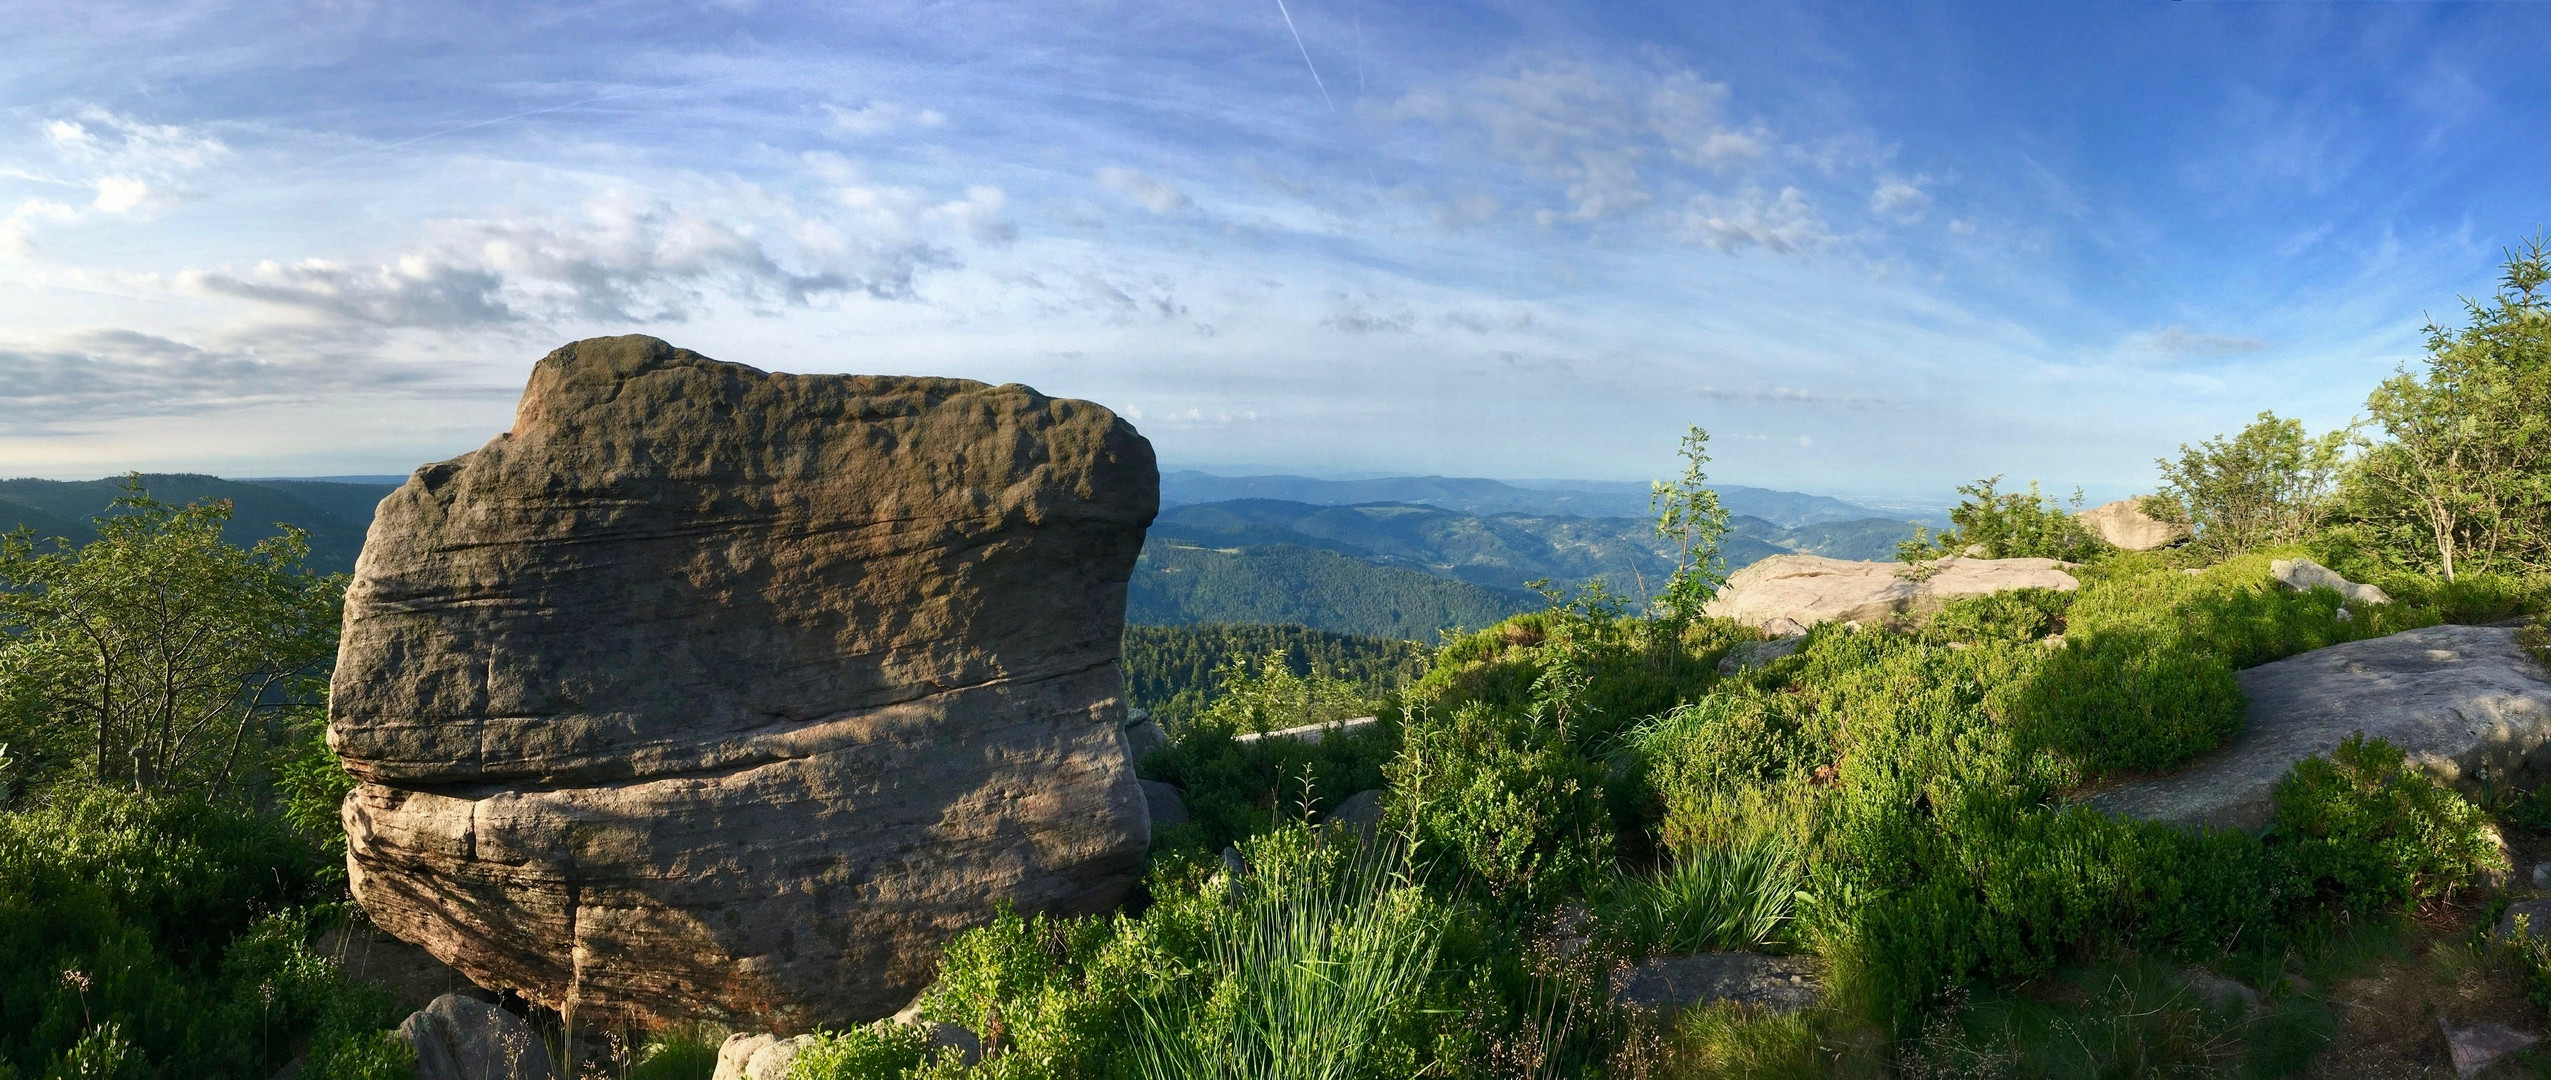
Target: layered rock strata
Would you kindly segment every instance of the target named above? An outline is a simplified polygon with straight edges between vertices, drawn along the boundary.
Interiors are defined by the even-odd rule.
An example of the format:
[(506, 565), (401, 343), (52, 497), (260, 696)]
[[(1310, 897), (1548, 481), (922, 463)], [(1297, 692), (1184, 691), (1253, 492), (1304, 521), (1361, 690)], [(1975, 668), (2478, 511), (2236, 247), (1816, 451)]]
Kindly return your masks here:
[(931, 979), (939, 944), (1010, 899), (1023, 910), (1086, 912), (1113, 906), (1133, 884), (1150, 824), (1127, 756), (1118, 650), (1126, 585), (1158, 497), (1150, 444), (1102, 406), (958, 379), (770, 374), (635, 336), (577, 342), (538, 362), (511, 431), (468, 455), (422, 468), (381, 506), (349, 591), (328, 739), (363, 783), (344, 804), (353, 889), (373, 921), (475, 979), (599, 1021), (717, 1018), (785, 1032), (888, 1016)]

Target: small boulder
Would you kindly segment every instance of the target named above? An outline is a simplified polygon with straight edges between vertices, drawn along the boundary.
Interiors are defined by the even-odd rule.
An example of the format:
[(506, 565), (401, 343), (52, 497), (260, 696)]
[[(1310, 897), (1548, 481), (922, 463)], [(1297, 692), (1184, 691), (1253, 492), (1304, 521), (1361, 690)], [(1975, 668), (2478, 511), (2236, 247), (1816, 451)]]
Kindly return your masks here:
[(1780, 555), (1760, 560), (1736, 572), (1705, 608), (1705, 613), (1765, 630), (1802, 628), (1829, 621), (1884, 623), (1929, 615), (1951, 599), (2025, 588), (2076, 590), (2080, 585), (2059, 560), (1946, 558), (1924, 563), (1920, 572), (1902, 563), (1841, 560), (1805, 555)]
[(2437, 1021), (2446, 1040), (2451, 1060), (2459, 1077), (2472, 1078), (2501, 1058), (2530, 1047), (2539, 1041), (2539, 1037), (2521, 1032), (2496, 1022), (2482, 1022), (2463, 1027), (2455, 1027), (2440, 1013)]
[(2201, 968), (2189, 968), (2184, 973), (2188, 981), (2188, 990), (2210, 1008), (2220, 1012), (2245, 1012), (2256, 1009), (2262, 1002), (2264, 996), (2258, 990), (2244, 983)]
[(1730, 648), (1717, 664), (1717, 672), (1724, 677), (1747, 669), (1764, 666), (1774, 661), (1794, 654), (1804, 645), (1806, 638), (1801, 634), (1766, 641), (1740, 643)]
[(1370, 789), (1355, 793), (1342, 800), (1328, 813), (1324, 823), (1330, 826), (1353, 830), (1361, 836), (1370, 838), (1384, 817), (1386, 791), (1379, 789)]
[(769, 1034), (739, 1034), (731, 1035), (721, 1047), (718, 1064), (711, 1080), (785, 1080), (794, 1061), (815, 1038), (812, 1034), (784, 1038)]
[(2443, 625), (2332, 646), (2241, 671), (2237, 679), (2248, 700), (2244, 728), (2235, 738), (2178, 772), (2119, 785), (2091, 797), (2091, 805), (2125, 816), (2193, 826), (2263, 829), (2274, 816), (2273, 788), (2299, 760), (2333, 750), (2353, 732), (2385, 740), (2404, 751), (2409, 763), (2450, 784), (2476, 794), (2482, 777), (2529, 788), (2551, 778), (2551, 681), (2516, 641), (2514, 629)]
[(937, 1047), (954, 1052), (963, 1065), (970, 1067), (979, 1063), (982, 1057), (981, 1041), (972, 1031), (958, 1024), (924, 1018), (920, 1013), (921, 999), (917, 999), (891, 1018), (892, 1023), (918, 1029)]
[(554, 1074), (544, 1042), (528, 1022), (490, 1003), (454, 994), (444, 994), (403, 1020), (396, 1035), (415, 1051), (417, 1080), (552, 1080)]
[(1150, 817), (1152, 828), (1156, 830), (1185, 823), (1190, 819), (1178, 787), (1165, 782), (1145, 779), (1140, 781)]
[(1130, 759), (1138, 762), (1145, 756), (1168, 745), (1168, 738), (1163, 728), (1145, 709), (1130, 707), (1127, 711), (1127, 721), (1124, 727)]
[(2392, 600), (2379, 587), (2351, 582), (2335, 572), (2308, 558), (2272, 560), (2271, 575), (2289, 588), (2298, 591), (2308, 591), (2315, 588), (2329, 588), (2336, 592), (2348, 603), (2366, 605), (2388, 604)]
[(1661, 956), (1615, 973), (1611, 982), (1614, 1002), (1641, 1011), (1677, 1012), (1698, 1005), (1724, 1001), (1756, 1006), (1781, 1015), (1812, 1006), (1823, 995), (1822, 967), (1814, 958), (1732, 952)]
[(2531, 871), (2530, 879), (2534, 888), (2542, 890), (2551, 890), (2551, 862), (2537, 863)]
[(2185, 525), (2161, 520), (2143, 512), (2139, 499), (2122, 499), (2079, 512), (2075, 516), (2091, 532), (2110, 545), (2127, 551), (2145, 551), (2157, 549), (2187, 539), (2191, 533)]
[(2527, 935), (2539, 939), (2551, 939), (2551, 899), (2535, 899), (2510, 904), (2492, 930), (2493, 939), (2504, 941), (2515, 936), (2520, 921)]

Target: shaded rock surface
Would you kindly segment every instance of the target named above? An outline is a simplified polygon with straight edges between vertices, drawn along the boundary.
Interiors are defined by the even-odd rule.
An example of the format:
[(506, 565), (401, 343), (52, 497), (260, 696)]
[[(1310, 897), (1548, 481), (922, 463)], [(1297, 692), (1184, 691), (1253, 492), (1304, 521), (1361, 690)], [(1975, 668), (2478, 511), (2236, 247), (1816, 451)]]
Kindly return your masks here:
[(2335, 572), (2309, 559), (2273, 559), (2270, 567), (2272, 576), (2294, 591), (2307, 591), (2314, 588), (2328, 588), (2338, 593), (2347, 603), (2361, 605), (2377, 605), (2391, 602), (2387, 594), (2377, 586), (2351, 582)]
[(2473, 1077), (2501, 1058), (2530, 1047), (2539, 1041), (2538, 1037), (2495, 1022), (2482, 1022), (2457, 1028), (2439, 1013), (2438, 1023), (2447, 1043), (2449, 1055), (2459, 1077)]
[(492, 1004), (456, 994), (445, 994), (403, 1020), (396, 1035), (416, 1052), (416, 1080), (550, 1080), (554, 1075), (544, 1043), (528, 1022)]
[(1339, 828), (1350, 829), (1369, 839), (1382, 821), (1386, 810), (1387, 791), (1380, 789), (1367, 789), (1348, 796), (1331, 809), (1324, 820), (1324, 824)]
[(315, 951), (336, 961), (347, 977), (387, 988), (398, 1007), (414, 1010), (424, 1008), (438, 997), (449, 993), (491, 1002), (495, 997), (422, 948), (391, 936), (357, 917), (350, 918), (324, 932), (314, 944)]
[(2516, 642), (2514, 629), (2446, 625), (2332, 646), (2249, 669), (2237, 677), (2248, 699), (2245, 727), (2233, 740), (2178, 772), (2113, 788), (2091, 797), (2091, 804), (2118, 814), (2185, 825), (2261, 829), (2273, 819), (2273, 788), (2298, 760), (2335, 749), (2353, 731), (2387, 740), (2404, 751), (2411, 763), (2475, 795), (2485, 774), (2500, 787), (2533, 787), (2551, 775), (2551, 678)]
[(1950, 599), (2023, 588), (2078, 589), (2078, 581), (2064, 570), (2067, 564), (2052, 559), (2002, 559), (1944, 558), (1926, 564), (1927, 577), (1902, 563), (1850, 561), (1803, 555), (1781, 555), (1758, 561), (1736, 572), (1705, 608), (1706, 615), (1728, 618), (1758, 628), (1801, 628), (1828, 621), (1875, 623), (1930, 614)]
[(2146, 514), (2132, 498), (2108, 503), (2079, 512), (2076, 516), (2093, 534), (2112, 546), (2129, 551), (2153, 550), (2188, 538), (2190, 533), (2184, 525), (2163, 521)]
[(1182, 824), (1191, 819), (1184, 805), (1180, 788), (1162, 781), (1141, 780), (1151, 824), (1155, 829)]
[(2530, 936), (2539, 939), (2551, 940), (2551, 899), (2534, 899), (2511, 903), (2493, 928), (2493, 937), (2502, 940), (2513, 937), (2520, 927)]
[(1806, 639), (1803, 633), (1765, 641), (1740, 643), (1729, 648), (1716, 665), (1717, 672), (1722, 676), (1735, 674), (1744, 670), (1762, 666), (1794, 654), (1804, 645)]
[(577, 342), (538, 362), (510, 432), (464, 457), (423, 467), (382, 504), (348, 593), (328, 740), (363, 783), (344, 804), (353, 890), (375, 923), (478, 981), (556, 1008), (574, 987), (582, 1016), (642, 1022), (710, 1017), (786, 1032), (887, 1016), (930, 979), (940, 943), (1010, 898), (1027, 911), (1091, 912), (1115, 905), (1133, 884), (1149, 833), (1144, 797), (1127, 760), (1119, 653), (1126, 583), (1158, 499), (1150, 445), (1104, 407), (958, 379), (770, 374), (630, 336)]
[(1672, 1011), (1720, 1001), (1758, 1006), (1780, 1014), (1811, 1007), (1822, 995), (1822, 967), (1815, 958), (1733, 952), (1659, 956), (1613, 974), (1613, 1000), (1633, 1009)]

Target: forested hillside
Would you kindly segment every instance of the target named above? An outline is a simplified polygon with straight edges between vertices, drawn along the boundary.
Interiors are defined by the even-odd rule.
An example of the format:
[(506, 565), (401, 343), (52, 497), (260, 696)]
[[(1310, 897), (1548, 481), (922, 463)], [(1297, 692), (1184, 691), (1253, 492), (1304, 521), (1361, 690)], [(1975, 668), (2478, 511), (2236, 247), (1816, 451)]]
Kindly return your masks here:
[(1172, 625), (1239, 622), (1297, 624), (1338, 632), (1432, 643), (1445, 628), (1480, 628), (1512, 614), (1543, 606), (1538, 596), (1434, 576), (1419, 570), (1375, 565), (1351, 556), (1292, 545), (1273, 545), (1229, 549), (1198, 547), (1174, 541), (1148, 543), (1129, 587), (1127, 617), (1133, 623)]
[[(1166, 507), (1152, 527), (1149, 551), (1160, 552), (1165, 544), (1230, 552), (1283, 546), (1347, 556), (1379, 568), (1408, 569), (1502, 591), (1527, 610), (1536, 605), (1527, 584), (1540, 579), (1567, 590), (1600, 578), (1616, 593), (1644, 597), (1672, 573), (1677, 552), (1648, 519), (1502, 513), (1484, 516), (1406, 502), (1327, 506), (1271, 498)], [(1875, 519), (1813, 524), (1792, 529), (1758, 518), (1738, 516), (1720, 549), (1731, 571), (1769, 556), (1795, 552), (1850, 559), (1888, 559), (1915, 528), (1909, 522)], [(1264, 621), (1252, 610), (1216, 607), (1221, 596), (1284, 591), (1271, 583), (1241, 584), (1240, 577), (1263, 568), (1294, 568), (1303, 556), (1269, 556), (1256, 561), (1224, 559), (1208, 571), (1221, 582), (1213, 592), (1188, 596), (1181, 621)], [(1345, 632), (1382, 633), (1374, 623), (1343, 623), (1343, 607), (1359, 604), (1351, 595), (1295, 594), (1307, 625)], [(1362, 591), (1363, 572), (1335, 566), (1320, 581)], [(1138, 603), (1134, 622), (1165, 621)], [(1137, 571), (1138, 578), (1160, 572), (1155, 561)]]
[[(298, 480), (242, 481), (197, 474), (142, 474), (139, 479), (156, 499), (181, 504), (210, 499), (229, 500), (233, 506), (232, 540), (246, 545), (275, 534), (277, 522), (309, 530), (309, 567), (323, 573), (351, 572), (378, 502), (397, 487), (393, 484)], [(0, 480), (0, 533), (29, 527), (41, 541), (61, 537), (82, 544), (97, 537), (92, 518), (108, 512), (110, 504), (125, 491), (123, 477), (84, 481)]]
[[(1331, 480), (1288, 475), (1222, 476), (1194, 470), (1173, 470), (1162, 475), (1163, 504), (1206, 503), (1248, 499), (1270, 499), (1325, 505), (1349, 505), (1383, 502), (1414, 503), (1479, 515), (1509, 513), (1644, 518), (1651, 514), (1651, 492), (1645, 483), (1559, 480), (1502, 481), (1479, 478), (1429, 476)], [(1785, 529), (1815, 523), (1888, 517), (1880, 512), (1829, 497), (1735, 485), (1714, 485), (1721, 502), (1731, 514), (1761, 518)]]
[(1370, 700), (1396, 693), (1424, 674), (1430, 662), (1431, 649), (1416, 642), (1335, 633), (1296, 626), (1246, 625), (1201, 625), (1197, 626), (1128, 626), (1124, 638), (1123, 663), (1129, 701), (1171, 725), (1189, 719), (1220, 694), (1237, 669), (1276, 657), (1298, 677), (1342, 681)]

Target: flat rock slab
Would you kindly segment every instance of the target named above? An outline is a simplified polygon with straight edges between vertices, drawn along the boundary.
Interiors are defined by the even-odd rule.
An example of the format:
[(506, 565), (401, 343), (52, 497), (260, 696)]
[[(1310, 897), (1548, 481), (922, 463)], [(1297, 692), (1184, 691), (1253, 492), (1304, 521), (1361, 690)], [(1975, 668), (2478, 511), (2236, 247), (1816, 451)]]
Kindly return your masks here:
[(1673, 1011), (1716, 1002), (1734, 1002), (1784, 1014), (1810, 1007), (1823, 995), (1822, 964), (1813, 957), (1731, 952), (1660, 956), (1614, 974), (1612, 995), (1616, 1003), (1639, 1010)]
[(1737, 571), (1704, 609), (1708, 616), (1727, 618), (1762, 630), (1776, 626), (1784, 631), (1831, 621), (1880, 623), (1928, 615), (1952, 599), (2023, 588), (2078, 589), (2078, 583), (2058, 560), (1947, 558), (1925, 563), (1920, 571), (1903, 563), (1841, 560), (1801, 554), (1766, 558)]
[(2514, 629), (2476, 626), (2436, 626), (2321, 649), (2243, 671), (2238, 678), (2249, 702), (2243, 731), (2231, 741), (2179, 772), (2114, 787), (2089, 798), (2090, 805), (2124, 816), (2191, 826), (2263, 830), (2274, 817), (2273, 790), (2297, 761), (2333, 750), (2353, 731), (2385, 740), (2402, 749), (2410, 762), (2446, 783), (2474, 792), (2485, 775), (2500, 787), (2531, 787), (2551, 777), (2551, 676), (2516, 642)]

